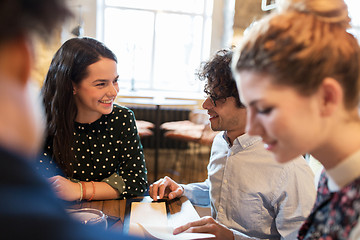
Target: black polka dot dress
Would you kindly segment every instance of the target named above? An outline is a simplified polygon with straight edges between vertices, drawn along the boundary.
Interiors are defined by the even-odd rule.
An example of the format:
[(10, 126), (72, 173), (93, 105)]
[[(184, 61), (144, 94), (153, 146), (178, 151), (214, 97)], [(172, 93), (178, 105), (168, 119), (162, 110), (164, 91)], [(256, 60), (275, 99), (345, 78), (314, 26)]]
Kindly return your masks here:
[[(129, 108), (114, 105), (112, 113), (103, 116), (95, 122), (88, 124), (83, 124), (75, 122), (74, 141), (73, 147), (71, 148), (74, 153), (75, 159), (71, 164), (73, 169), (73, 178), (82, 181), (101, 181), (107, 183), (120, 192), (122, 198), (132, 196), (139, 196), (145, 194), (147, 187), (147, 173), (142, 146), (140, 140), (136, 126), (134, 113)], [(48, 144), (45, 148), (43, 156), (39, 161), (39, 166), (43, 166), (55, 164), (54, 161), (46, 161), (46, 156), (52, 156), (52, 146)]]

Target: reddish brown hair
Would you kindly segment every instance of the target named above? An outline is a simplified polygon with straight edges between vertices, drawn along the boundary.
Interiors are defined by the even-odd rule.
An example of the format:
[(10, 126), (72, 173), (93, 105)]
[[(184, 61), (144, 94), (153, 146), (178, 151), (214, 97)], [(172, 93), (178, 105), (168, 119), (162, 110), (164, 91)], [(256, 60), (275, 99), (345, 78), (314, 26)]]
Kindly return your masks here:
[(343, 0), (293, 0), (281, 3), (278, 12), (273, 13), (256, 23), (246, 34), (234, 60), (236, 71), (248, 70), (272, 75), (274, 83), (292, 86), (304, 95), (310, 95), (316, 91), (324, 78), (329, 77), (336, 79), (342, 86), (344, 90), (345, 105), (348, 109), (358, 106), (359, 96), (359, 79), (360, 51), (358, 42), (353, 35), (347, 32), (350, 20), (346, 5)]

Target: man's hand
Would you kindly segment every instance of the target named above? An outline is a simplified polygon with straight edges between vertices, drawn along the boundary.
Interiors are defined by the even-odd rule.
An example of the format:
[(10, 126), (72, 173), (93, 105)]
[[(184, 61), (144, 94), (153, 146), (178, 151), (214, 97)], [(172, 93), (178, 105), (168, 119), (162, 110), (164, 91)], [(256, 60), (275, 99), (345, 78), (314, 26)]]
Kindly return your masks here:
[(195, 233), (207, 233), (215, 235), (216, 237), (210, 239), (217, 240), (225, 240), (223, 239), (233, 240), (234, 238), (233, 232), (226, 227), (215, 220), (211, 217), (204, 217), (199, 220), (192, 222), (190, 222), (186, 224), (175, 229), (174, 230), (173, 234), (178, 234), (182, 232)]
[(61, 176), (58, 175), (53, 177), (49, 178), (49, 180), (53, 189), (59, 198), (60, 198), (67, 201), (74, 201), (80, 199), (80, 188), (79, 184), (71, 181)]
[(182, 187), (169, 177), (165, 176), (165, 177), (160, 179), (154, 183), (150, 185), (150, 196), (155, 202), (157, 199), (157, 195), (161, 199), (167, 196), (170, 200), (175, 198), (178, 197), (182, 196), (182, 195), (184, 191)]

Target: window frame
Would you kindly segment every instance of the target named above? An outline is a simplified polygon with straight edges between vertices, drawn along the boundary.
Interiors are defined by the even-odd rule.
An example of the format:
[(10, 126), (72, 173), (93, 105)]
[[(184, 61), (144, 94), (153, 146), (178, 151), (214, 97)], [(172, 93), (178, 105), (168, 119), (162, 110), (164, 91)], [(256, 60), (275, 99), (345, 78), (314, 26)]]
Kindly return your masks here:
[[(104, 43), (105, 28), (104, 26), (105, 22), (105, 18), (104, 13), (107, 8), (111, 8), (125, 10), (136, 10), (150, 12), (154, 14), (153, 31), (153, 40), (151, 54), (151, 66), (149, 80), (149, 88), (142, 88), (139, 90), (150, 91), (171, 91), (171, 89), (167, 90), (156, 89), (155, 86), (154, 70), (155, 70), (155, 54), (156, 37), (155, 33), (156, 29), (156, 22), (157, 14), (166, 13), (174, 14), (185, 15), (192, 17), (202, 17), (202, 26), (201, 41), (200, 58), (198, 64), (199, 67), (202, 61), (209, 59), (211, 53), (212, 35), (212, 21), (213, 13), (211, 10), (211, 14), (206, 13), (210, 3), (212, 9), (214, 0), (204, 0), (204, 10), (201, 14), (197, 13), (192, 13), (181, 11), (160, 10), (152, 9), (146, 9), (131, 7), (114, 6), (106, 5), (105, 0), (97, 0), (96, 38)], [(192, 87), (196, 88), (191, 92), (198, 93), (203, 92), (203, 83), (199, 81), (200, 82)], [(210, 27), (209, 39), (206, 44), (206, 27)], [(127, 82), (132, 80), (126, 79)], [(196, 70), (194, 69), (194, 75)], [(193, 78), (196, 78), (195, 74)], [(129, 90), (134, 90), (132, 88)]]

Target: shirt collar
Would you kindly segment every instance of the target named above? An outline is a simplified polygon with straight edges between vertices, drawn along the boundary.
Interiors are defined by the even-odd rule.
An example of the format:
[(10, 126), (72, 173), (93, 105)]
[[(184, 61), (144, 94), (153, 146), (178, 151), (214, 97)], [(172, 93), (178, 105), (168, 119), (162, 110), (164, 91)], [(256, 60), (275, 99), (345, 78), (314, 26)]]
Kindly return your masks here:
[(225, 130), (223, 133), (223, 137), (224, 139), (227, 143), (230, 149), (231, 146), (239, 145), (242, 149), (244, 149), (262, 140), (261, 137), (257, 136), (251, 136), (246, 133), (241, 135), (236, 138), (232, 144), (229, 141), (229, 139)]
[(326, 171), (329, 178), (328, 182), (328, 186), (331, 192), (339, 191), (339, 190), (347, 185), (360, 176), (360, 149), (356, 152), (348, 157), (343, 161), (339, 164), (332, 168)]

